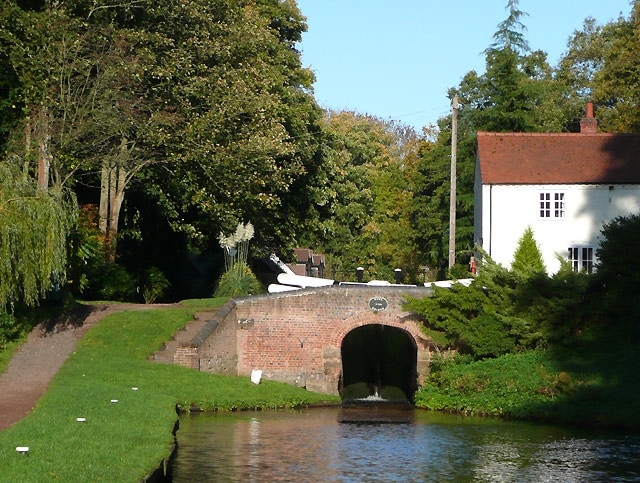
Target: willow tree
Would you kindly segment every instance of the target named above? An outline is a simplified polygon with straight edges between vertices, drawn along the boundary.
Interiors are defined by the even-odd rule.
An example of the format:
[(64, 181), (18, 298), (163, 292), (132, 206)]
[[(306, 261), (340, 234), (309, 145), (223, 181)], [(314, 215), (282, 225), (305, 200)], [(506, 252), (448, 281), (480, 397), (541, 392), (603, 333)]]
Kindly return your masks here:
[(16, 164), (9, 160), (0, 162), (0, 308), (22, 304), (29, 306), (34, 305), (56, 286), (64, 284), (66, 280), (67, 236), (74, 224), (76, 211), (72, 199), (62, 191), (53, 189), (46, 191), (38, 189), (36, 181), (32, 178), (23, 174)]

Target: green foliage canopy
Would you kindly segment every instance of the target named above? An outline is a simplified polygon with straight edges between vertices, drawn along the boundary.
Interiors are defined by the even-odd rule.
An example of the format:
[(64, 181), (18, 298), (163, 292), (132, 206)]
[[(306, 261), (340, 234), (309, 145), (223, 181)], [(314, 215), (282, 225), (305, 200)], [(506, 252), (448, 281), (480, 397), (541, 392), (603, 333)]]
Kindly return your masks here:
[(362, 266), (369, 278), (393, 279), (393, 270), (400, 267), (406, 273), (416, 273), (415, 252), (411, 234), (413, 229), (410, 223), (409, 207), (413, 193), (412, 185), (416, 162), (418, 139), (412, 130), (369, 116), (348, 112), (328, 113), (323, 126), (322, 151), (323, 161), (306, 181), (305, 188), (311, 200), (300, 236), (301, 243), (327, 255), (337, 277), (343, 278), (355, 275), (355, 267)]
[(242, 219), (251, 219), (259, 236), (257, 247), (292, 247), (293, 231), (299, 229), (300, 211), (310, 201), (301, 195), (291, 205), (293, 185), (311, 169), (317, 143), (314, 135), (321, 112), (310, 92), (313, 75), (310, 70), (302, 68), (299, 53), (292, 47), (307, 27), (294, 2), (258, 1), (254, 2), (210, 1), (200, 0), (177, 5), (173, 2), (160, 2), (140, 16), (145, 29), (154, 32), (152, 50), (154, 65), (147, 78), (155, 93), (171, 106), (171, 113), (162, 117), (166, 122), (158, 142), (166, 162), (151, 166), (132, 189), (136, 191), (137, 206), (125, 207), (130, 237), (147, 237), (143, 216), (159, 216), (170, 229), (184, 238), (188, 250), (199, 251), (213, 248), (218, 231), (229, 231)]
[(630, 19), (617, 21), (600, 35), (608, 35), (612, 28), (615, 33), (613, 39), (606, 44), (607, 48), (603, 52), (604, 61), (602, 68), (598, 70), (594, 77), (593, 97), (596, 102), (603, 107), (598, 113), (603, 128), (611, 132), (640, 132), (640, 2), (636, 0), (633, 4)]

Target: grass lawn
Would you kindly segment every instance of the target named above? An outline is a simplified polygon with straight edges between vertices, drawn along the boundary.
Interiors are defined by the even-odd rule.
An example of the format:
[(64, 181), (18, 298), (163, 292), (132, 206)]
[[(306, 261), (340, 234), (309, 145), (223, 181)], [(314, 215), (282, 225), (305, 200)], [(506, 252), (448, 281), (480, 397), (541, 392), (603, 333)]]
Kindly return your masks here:
[[(107, 317), (88, 332), (58, 373), (32, 413), (16, 425), (0, 433), (1, 482), (74, 481), (138, 481), (153, 470), (169, 453), (174, 440), (171, 430), (177, 418), (176, 406), (187, 408), (194, 404), (207, 410), (220, 410), (281, 408), (328, 402), (340, 402), (337, 397), (313, 393), (284, 384), (266, 381), (254, 386), (249, 379), (213, 375), (175, 366), (151, 362), (146, 359), (199, 311), (211, 308), (213, 301), (187, 301), (179, 307), (115, 313)], [(29, 446), (29, 455), (16, 453), (17, 446)], [(76, 418), (85, 418), (86, 422), (78, 422)]]

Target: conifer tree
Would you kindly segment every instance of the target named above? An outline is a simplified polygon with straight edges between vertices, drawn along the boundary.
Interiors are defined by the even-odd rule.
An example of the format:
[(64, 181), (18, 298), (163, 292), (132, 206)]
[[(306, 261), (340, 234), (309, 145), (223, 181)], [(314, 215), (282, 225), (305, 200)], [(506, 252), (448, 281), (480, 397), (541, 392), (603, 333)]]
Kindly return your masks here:
[(512, 266), (512, 270), (517, 274), (527, 277), (534, 274), (542, 273), (546, 273), (546, 268), (543, 261), (541, 252), (533, 235), (533, 231), (529, 225), (526, 229), (518, 242), (514, 255)]
[(519, 0), (508, 0), (506, 8), (509, 12), (507, 18), (498, 24), (498, 29), (493, 36), (493, 42), (488, 49), (485, 50), (485, 54), (497, 51), (508, 50), (524, 53), (530, 51), (529, 46), (524, 36), (524, 32), (526, 31), (526, 27), (521, 19), (529, 14), (519, 9)]

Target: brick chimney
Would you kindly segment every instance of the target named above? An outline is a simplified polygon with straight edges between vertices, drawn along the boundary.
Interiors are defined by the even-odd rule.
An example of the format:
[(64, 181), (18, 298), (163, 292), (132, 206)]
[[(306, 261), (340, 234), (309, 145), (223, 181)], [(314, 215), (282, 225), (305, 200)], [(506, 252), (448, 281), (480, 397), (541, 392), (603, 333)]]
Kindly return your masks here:
[(594, 109), (593, 102), (586, 102), (586, 113), (585, 117), (580, 120), (580, 132), (584, 134), (592, 134), (597, 132), (597, 121), (594, 116)]

